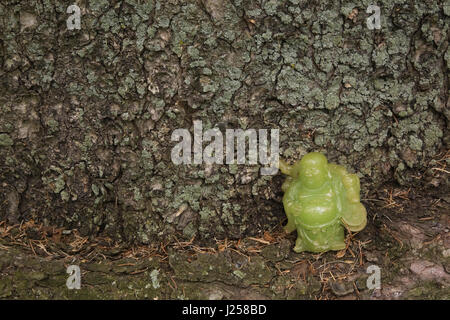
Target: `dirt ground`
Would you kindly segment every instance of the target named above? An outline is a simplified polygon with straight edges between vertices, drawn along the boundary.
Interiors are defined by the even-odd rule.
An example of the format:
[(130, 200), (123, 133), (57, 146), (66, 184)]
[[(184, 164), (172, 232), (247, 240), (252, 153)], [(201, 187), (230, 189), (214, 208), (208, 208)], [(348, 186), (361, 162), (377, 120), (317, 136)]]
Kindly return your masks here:
[[(32, 221), (18, 225), (8, 225), (4, 222), (0, 222), (0, 298), (5, 299), (365, 299), (450, 299), (450, 239), (449, 226), (450, 198), (448, 190), (423, 190), (419, 192), (409, 189), (387, 187), (370, 196), (362, 197), (368, 211), (369, 221), (367, 227), (358, 234), (348, 234), (346, 250), (319, 254), (304, 253), (298, 254), (292, 251), (296, 234), (286, 235), (282, 232), (281, 224), (274, 229), (265, 231), (261, 236), (235, 240), (217, 240), (215, 245), (208, 247), (198, 246), (194, 238), (188, 242), (173, 241), (169, 243), (159, 243), (152, 246), (130, 246), (114, 243), (109, 238), (82, 238), (77, 231), (46, 227), (36, 224)], [(65, 283), (69, 276), (66, 272), (68, 265), (78, 265), (81, 270), (81, 290), (69, 290)], [(365, 271), (371, 265), (377, 265), (381, 271), (381, 289), (367, 289), (367, 278), (371, 275)]]

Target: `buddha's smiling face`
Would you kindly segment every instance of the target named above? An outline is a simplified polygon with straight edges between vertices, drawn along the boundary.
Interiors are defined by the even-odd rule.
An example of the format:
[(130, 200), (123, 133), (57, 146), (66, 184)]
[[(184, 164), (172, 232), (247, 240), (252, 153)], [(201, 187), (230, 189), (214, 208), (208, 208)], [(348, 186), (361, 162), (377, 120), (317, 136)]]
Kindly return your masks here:
[(302, 158), (299, 164), (298, 173), (301, 183), (305, 185), (308, 189), (315, 189), (320, 187), (327, 181), (328, 177), (328, 165), (326, 157), (320, 153), (313, 152), (306, 155)]

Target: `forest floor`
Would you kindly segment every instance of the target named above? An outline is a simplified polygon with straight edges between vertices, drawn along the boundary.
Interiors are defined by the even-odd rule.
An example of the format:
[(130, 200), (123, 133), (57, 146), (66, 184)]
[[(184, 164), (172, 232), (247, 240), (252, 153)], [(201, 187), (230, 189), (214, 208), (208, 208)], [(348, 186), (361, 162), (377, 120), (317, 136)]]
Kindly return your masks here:
[[(280, 225), (274, 230), (264, 232), (261, 236), (235, 240), (221, 240), (211, 247), (197, 246), (195, 239), (185, 242), (160, 243), (152, 246), (129, 246), (122, 244), (114, 244), (107, 238), (89, 238), (80, 236), (77, 231), (46, 227), (29, 221), (20, 225), (9, 225), (0, 221), (0, 298), (5, 299), (371, 299), (450, 299), (450, 293), (450, 197), (447, 191), (418, 191), (389, 187), (363, 200), (368, 212), (368, 226), (357, 234), (348, 234), (346, 250), (319, 254), (293, 252), (296, 234), (285, 235)], [(78, 265), (81, 271), (81, 289), (68, 290), (66, 283), (69, 276), (66, 272), (68, 265)], [(373, 264), (381, 268), (380, 289), (367, 289), (367, 283), (372, 283), (367, 268)]]

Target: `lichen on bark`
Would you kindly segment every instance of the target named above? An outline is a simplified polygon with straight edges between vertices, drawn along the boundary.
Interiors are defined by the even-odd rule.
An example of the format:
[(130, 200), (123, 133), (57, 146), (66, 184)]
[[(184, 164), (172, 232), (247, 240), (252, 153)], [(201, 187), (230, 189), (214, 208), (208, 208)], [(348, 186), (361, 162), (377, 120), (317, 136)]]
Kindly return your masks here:
[[(381, 30), (368, 30), (366, 24), (368, 1), (337, 2), (292, 0), (286, 1), (195, 0), (185, 1), (76, 1), (82, 12), (80, 30), (68, 30), (66, 9), (73, 1), (3, 1), (0, 5), (0, 79), (0, 218), (15, 222), (32, 219), (47, 224), (79, 229), (83, 234), (104, 234), (118, 240), (146, 243), (164, 240), (173, 235), (181, 238), (211, 241), (215, 238), (238, 238), (267, 230), (279, 224), (283, 217), (280, 188), (282, 176), (260, 176), (258, 166), (198, 165), (174, 165), (170, 158), (172, 131), (179, 128), (192, 129), (194, 119), (202, 120), (204, 128), (235, 129), (280, 129), (281, 156), (293, 161), (309, 151), (322, 151), (332, 160), (360, 174), (363, 193), (393, 179), (404, 186), (415, 186), (430, 175), (430, 163), (449, 147), (448, 69), (450, 65), (448, 41), (449, 1), (378, 1), (381, 8)], [(448, 178), (433, 183), (448, 187)]]

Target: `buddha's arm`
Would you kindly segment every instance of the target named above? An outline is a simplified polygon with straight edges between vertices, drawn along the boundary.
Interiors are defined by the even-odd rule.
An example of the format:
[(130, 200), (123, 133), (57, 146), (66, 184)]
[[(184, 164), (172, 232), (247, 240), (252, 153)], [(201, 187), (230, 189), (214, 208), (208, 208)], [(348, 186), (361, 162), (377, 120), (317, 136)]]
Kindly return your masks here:
[(290, 186), (293, 182), (294, 181), (292, 177), (290, 176), (289, 175), (283, 183), (281, 187), (283, 192), (286, 192), (289, 188)]
[(299, 191), (298, 190), (300, 186), (299, 182), (292, 181), (291, 183), (296, 185), (292, 185), (285, 193), (283, 198), (283, 202), (286, 214), (288, 221), (287, 225), (284, 227), (286, 232), (290, 233), (296, 229), (295, 221), (295, 217), (299, 215), (302, 209), (300, 203), (297, 198), (298, 198)]
[(279, 160), (279, 168), (282, 173), (286, 175), (291, 176), (291, 172), (292, 166), (288, 165), (284, 160), (280, 159)]
[(348, 199), (350, 203), (359, 203), (360, 201), (360, 184), (359, 177), (355, 174), (347, 174), (343, 179), (343, 184), (347, 192), (347, 199)]
[(357, 232), (361, 230), (366, 226), (367, 222), (367, 213), (365, 208), (360, 202), (360, 183), (359, 178), (356, 174), (352, 174), (348, 173), (344, 167), (337, 165), (331, 163), (330, 169), (334, 175), (340, 178), (344, 187), (346, 195), (345, 196), (348, 202), (346, 206), (347, 210), (344, 210), (342, 218), (345, 223), (347, 227), (350, 231)]
[(341, 179), (346, 192), (346, 196), (347, 200), (351, 203), (360, 203), (360, 183), (359, 178), (356, 174), (352, 174), (348, 173), (346, 169), (339, 165), (333, 164), (329, 164), (329, 167), (332, 172)]

